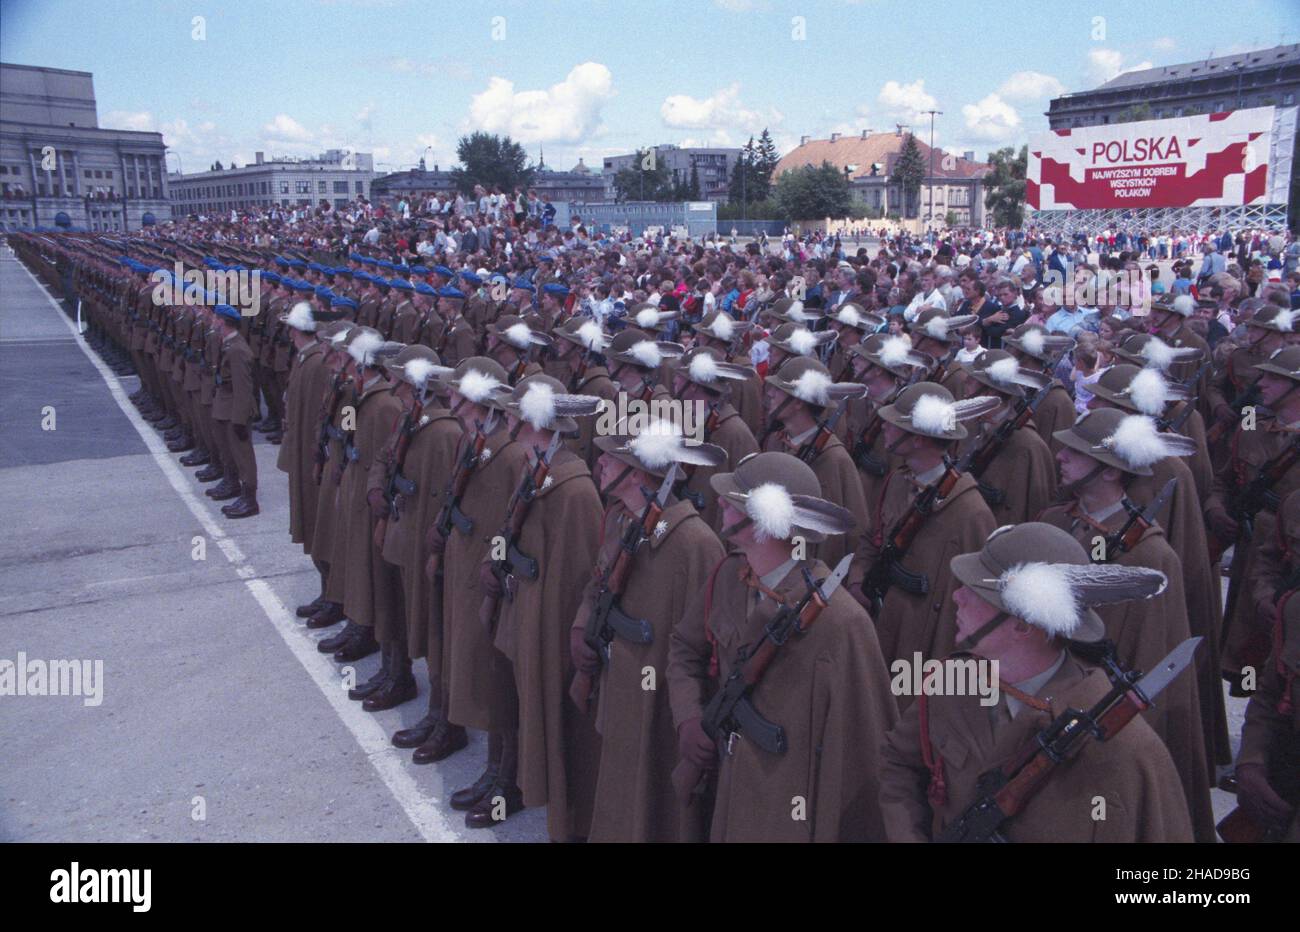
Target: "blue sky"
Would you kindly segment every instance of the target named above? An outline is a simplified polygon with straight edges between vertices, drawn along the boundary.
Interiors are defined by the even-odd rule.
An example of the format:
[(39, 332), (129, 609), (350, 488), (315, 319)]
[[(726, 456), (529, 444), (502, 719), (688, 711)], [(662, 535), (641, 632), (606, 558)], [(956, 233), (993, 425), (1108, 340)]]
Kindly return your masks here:
[(1046, 127), (1042, 114), (1051, 95), (1094, 87), (1120, 71), (1300, 41), (1300, 5), (1291, 0), (1144, 2), (896, 2), (892, 0), (682, 0), (633, 2), (548, 0), (276, 0), (0, 0), (0, 60), (93, 72), (102, 126), (161, 131), (188, 173), (217, 160), (245, 162), (259, 149), (270, 155), (308, 155), (333, 147), (373, 152), (382, 168), (406, 169), (431, 146), (429, 164), (452, 165), (457, 136), (474, 128), (510, 134), (558, 168), (658, 143), (738, 145), (767, 125), (784, 153), (804, 136), (912, 125), (926, 139), (929, 118), (920, 111), (938, 108), (935, 143), (958, 152), (973, 148), (979, 157)]

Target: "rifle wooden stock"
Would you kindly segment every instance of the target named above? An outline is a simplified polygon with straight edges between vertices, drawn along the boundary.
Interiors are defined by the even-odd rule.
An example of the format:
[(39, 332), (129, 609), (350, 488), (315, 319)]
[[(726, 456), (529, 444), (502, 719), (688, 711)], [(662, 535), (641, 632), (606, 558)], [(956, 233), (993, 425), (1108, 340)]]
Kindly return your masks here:
[[(526, 470), (509, 503), (507, 515), (501, 534), (507, 549), (519, 541), (536, 492), (541, 489), (549, 472), (550, 464), (540, 455), (532, 470)], [(490, 595), (485, 596), (480, 609), (480, 620), (489, 632), (493, 628), (501, 597)], [(505, 569), (501, 561), (493, 561), (493, 571), (504, 587), (507, 583)]]
[(1277, 833), (1256, 821), (1242, 806), (1238, 806), (1218, 823), (1216, 827), (1218, 833), (1225, 843), (1234, 844), (1253, 844), (1277, 842), (1281, 840)]

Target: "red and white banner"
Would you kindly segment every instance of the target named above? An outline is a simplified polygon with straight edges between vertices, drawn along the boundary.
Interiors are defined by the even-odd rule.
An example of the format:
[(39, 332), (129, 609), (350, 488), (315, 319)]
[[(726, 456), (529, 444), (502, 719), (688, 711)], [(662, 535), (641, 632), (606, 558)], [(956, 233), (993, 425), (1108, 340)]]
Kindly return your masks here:
[(1056, 130), (1038, 134), (1030, 138), (1026, 185), (1026, 203), (1037, 210), (1237, 206), (1287, 203), (1297, 108), (1263, 107), (1204, 115)]

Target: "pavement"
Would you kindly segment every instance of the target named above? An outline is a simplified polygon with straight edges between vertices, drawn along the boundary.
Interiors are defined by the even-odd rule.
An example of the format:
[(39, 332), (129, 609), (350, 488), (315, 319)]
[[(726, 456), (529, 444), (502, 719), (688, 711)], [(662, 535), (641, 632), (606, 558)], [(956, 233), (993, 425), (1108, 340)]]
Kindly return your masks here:
[[(308, 558), (288, 540), (287, 482), (274, 466), (278, 447), (258, 442), (260, 516), (228, 521), (125, 398), (139, 380), (115, 376), (81, 346), (74, 324), (19, 262), (6, 255), (0, 261), (0, 456), (0, 659), (95, 660), (102, 664), (102, 702), (69, 696), (0, 696), (4, 764), (0, 768), (0, 841), (546, 841), (544, 810), (526, 810), (492, 830), (469, 830), (445, 797), (477, 779), (486, 756), (484, 735), (475, 734), (469, 748), (438, 764), (418, 767), (388, 737), (422, 717), (428, 692), (422, 663), (415, 664), (421, 697), (394, 710), (372, 715), (348, 699), (338, 665), (315, 649), (315, 641), (334, 632), (308, 632), (291, 611), (317, 594), (317, 578)], [(377, 654), (354, 665), (358, 683), (379, 667)]]
[[(77, 337), (76, 324), (24, 267), (8, 255), (0, 257), (0, 470), (0, 659), (85, 660), (102, 664), (102, 701), (73, 696), (1, 696), (0, 841), (546, 841), (544, 810), (526, 810), (492, 830), (469, 831), (445, 797), (478, 778), (485, 756), (485, 736), (475, 733), (468, 749), (437, 765), (417, 767), (388, 738), (423, 715), (428, 692), (422, 663), (415, 664), (421, 698), (373, 716), (348, 699), (339, 666), (314, 648), (322, 633), (307, 632), (291, 609), (317, 595), (317, 578), (308, 558), (288, 540), (287, 483), (274, 466), (278, 449), (257, 437), (261, 515), (243, 521), (228, 521), (125, 397), (139, 381), (113, 375)], [(1240, 736), (1244, 701), (1228, 699), (1234, 748)], [(377, 654), (356, 664), (356, 682), (366, 679), (378, 666)], [(1216, 815), (1226, 815), (1235, 800), (1215, 790)]]

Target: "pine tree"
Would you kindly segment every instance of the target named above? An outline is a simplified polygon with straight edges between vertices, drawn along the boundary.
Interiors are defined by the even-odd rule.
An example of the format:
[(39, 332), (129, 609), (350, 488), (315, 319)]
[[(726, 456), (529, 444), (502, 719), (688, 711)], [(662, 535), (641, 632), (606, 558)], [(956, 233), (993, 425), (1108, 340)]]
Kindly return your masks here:
[(913, 214), (921, 186), (925, 176), (925, 168), (914, 136), (909, 133), (905, 138), (901, 151), (892, 171), (892, 180), (898, 183), (904, 192), (904, 200), (907, 215)]
[(689, 185), (687, 191), (689, 200), (700, 200), (702, 196), (699, 175), (697, 166), (692, 163)]

